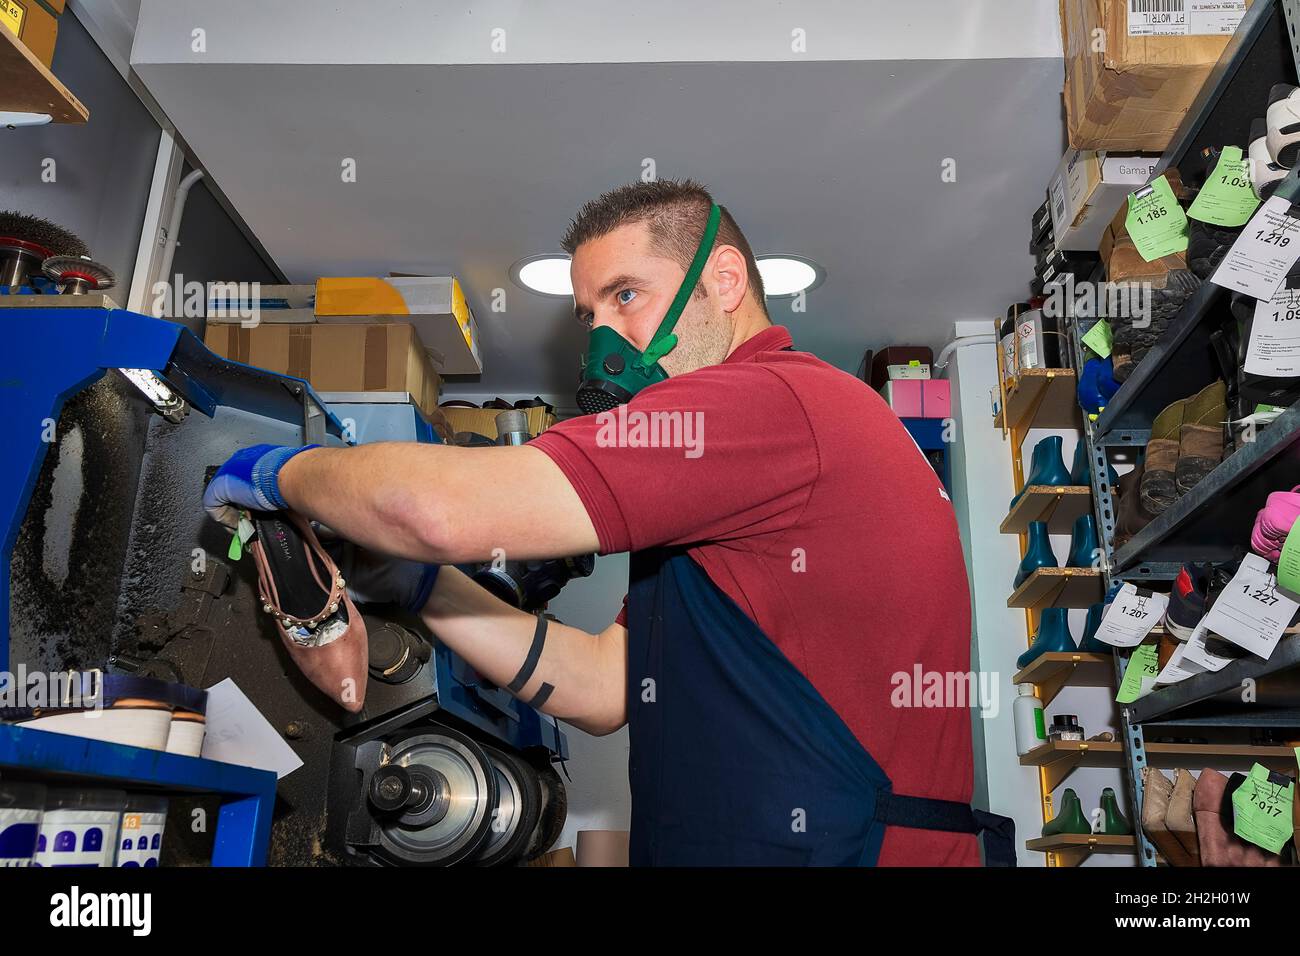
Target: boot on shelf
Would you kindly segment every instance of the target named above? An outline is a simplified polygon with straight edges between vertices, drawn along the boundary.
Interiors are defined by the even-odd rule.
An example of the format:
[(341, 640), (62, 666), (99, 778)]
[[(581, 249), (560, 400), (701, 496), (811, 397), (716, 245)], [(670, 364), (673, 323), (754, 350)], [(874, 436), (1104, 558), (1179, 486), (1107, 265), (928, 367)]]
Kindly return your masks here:
[(1038, 630), (1035, 635), (1031, 647), (1019, 656), (1016, 663), (1019, 670), (1023, 670), (1045, 652), (1075, 652), (1077, 648), (1069, 629), (1067, 608), (1046, 608), (1042, 611)]

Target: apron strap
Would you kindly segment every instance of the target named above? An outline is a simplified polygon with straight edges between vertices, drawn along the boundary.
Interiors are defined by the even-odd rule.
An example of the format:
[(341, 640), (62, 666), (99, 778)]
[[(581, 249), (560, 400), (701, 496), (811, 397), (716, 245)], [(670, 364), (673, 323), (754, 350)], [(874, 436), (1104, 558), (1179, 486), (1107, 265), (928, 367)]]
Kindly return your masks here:
[(887, 826), (950, 832), (980, 834), (985, 853), (985, 865), (991, 867), (1015, 867), (1016, 863), (1014, 822), (1011, 818), (977, 810), (964, 803), (883, 792), (878, 794), (874, 819)]

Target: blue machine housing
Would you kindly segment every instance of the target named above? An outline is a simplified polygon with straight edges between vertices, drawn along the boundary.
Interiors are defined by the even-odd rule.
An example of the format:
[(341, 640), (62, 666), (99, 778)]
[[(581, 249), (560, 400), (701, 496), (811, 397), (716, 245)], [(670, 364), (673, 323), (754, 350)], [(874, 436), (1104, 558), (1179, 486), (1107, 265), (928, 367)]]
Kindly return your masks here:
[[(175, 602), (174, 570), (192, 551), (224, 556), (225, 533), (206, 520), (199, 507), (205, 470), (238, 447), (256, 442), (341, 444), (374, 440), (441, 441), (410, 403), (341, 402), (328, 407), (304, 380), (260, 370), (216, 355), (182, 325), (116, 308), (82, 308), (52, 296), (50, 305), (0, 298), (0, 321), (5, 322), (6, 348), (0, 351), (0, 397), (10, 429), (9, 451), (0, 462), (0, 559), (10, 586), (0, 590), (0, 658), (11, 672), (20, 662), (30, 669), (105, 666), (140, 610)], [(491, 743), (564, 760), (568, 746), (556, 723), (479, 678), (465, 663), (436, 641), (422, 681), (429, 692), (418, 711), (436, 721), (443, 715)], [(154, 785), (176, 790), (223, 792), (210, 761), (181, 758), (149, 761), (133, 749), (43, 733), (39, 747), (0, 748), (0, 763), (36, 772), (74, 763), (91, 779), (123, 785)], [(50, 450), (65, 439), (64, 411), (91, 391), (112, 386), (109, 404), (142, 422), (133, 441), (106, 442), (126, 460), (121, 487), (96, 487), (96, 477), (81, 464), (85, 486), (70, 506), (52, 489)], [(253, 789), (257, 813), (228, 814), (229, 826), (219, 836), (220, 862), (260, 863), (265, 858), (271, 790), (242, 781), (230, 790), (230, 800), (246, 807)], [(27, 579), (46, 574), (29, 554), (15, 567), (16, 547), (43, 547), (46, 558), (59, 538), (52, 526), (80, 548), (65, 574), (119, 584), (120, 593), (88, 602), (84, 593), (63, 595), (46, 580), (40, 595)], [(181, 423), (165, 421), (127, 380), (111, 381), (118, 369), (151, 370), (194, 411)], [(60, 638), (51, 609), (66, 615), (64, 622), (94, 616), (86, 631), (104, 635), (103, 649)], [(87, 527), (113, 494), (121, 499), (107, 548), (86, 550), (97, 529)], [(368, 698), (361, 726), (395, 725), (394, 715), (375, 711), (386, 699), (382, 692)], [(324, 792), (323, 780), (309, 776), (307, 766), (279, 781), (304, 793)], [(355, 731), (317, 701), (301, 705), (309, 716), (337, 722), (339, 736)], [(245, 687), (256, 705), (283, 707), (283, 684), (262, 699)], [(29, 766), (24, 753), (44, 755)], [(155, 781), (146, 767), (164, 768)]]

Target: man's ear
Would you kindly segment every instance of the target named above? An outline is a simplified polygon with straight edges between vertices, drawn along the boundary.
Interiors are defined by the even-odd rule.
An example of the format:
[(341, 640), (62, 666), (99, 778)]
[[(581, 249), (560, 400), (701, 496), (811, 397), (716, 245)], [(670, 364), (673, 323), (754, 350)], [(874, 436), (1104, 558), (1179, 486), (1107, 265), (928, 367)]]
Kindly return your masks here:
[(723, 245), (716, 250), (711, 270), (720, 304), (724, 311), (730, 313), (738, 309), (748, 289), (748, 276), (745, 258), (735, 246)]

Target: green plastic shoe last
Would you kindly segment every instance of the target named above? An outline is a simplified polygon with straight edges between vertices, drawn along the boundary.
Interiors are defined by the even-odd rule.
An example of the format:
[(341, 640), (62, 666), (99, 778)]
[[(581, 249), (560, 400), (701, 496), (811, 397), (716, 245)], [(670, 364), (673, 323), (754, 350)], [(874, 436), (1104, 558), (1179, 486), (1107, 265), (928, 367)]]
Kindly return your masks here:
[(1067, 787), (1062, 796), (1058, 811), (1054, 817), (1044, 825), (1042, 832), (1043, 837), (1064, 834), (1091, 834), (1091, 827), (1083, 813), (1080, 801), (1075, 791)]
[(1129, 823), (1120, 810), (1114, 788), (1107, 787), (1102, 791), (1101, 800), (1101, 807), (1103, 814), (1103, 826), (1101, 832), (1108, 835), (1132, 835), (1133, 831)]

